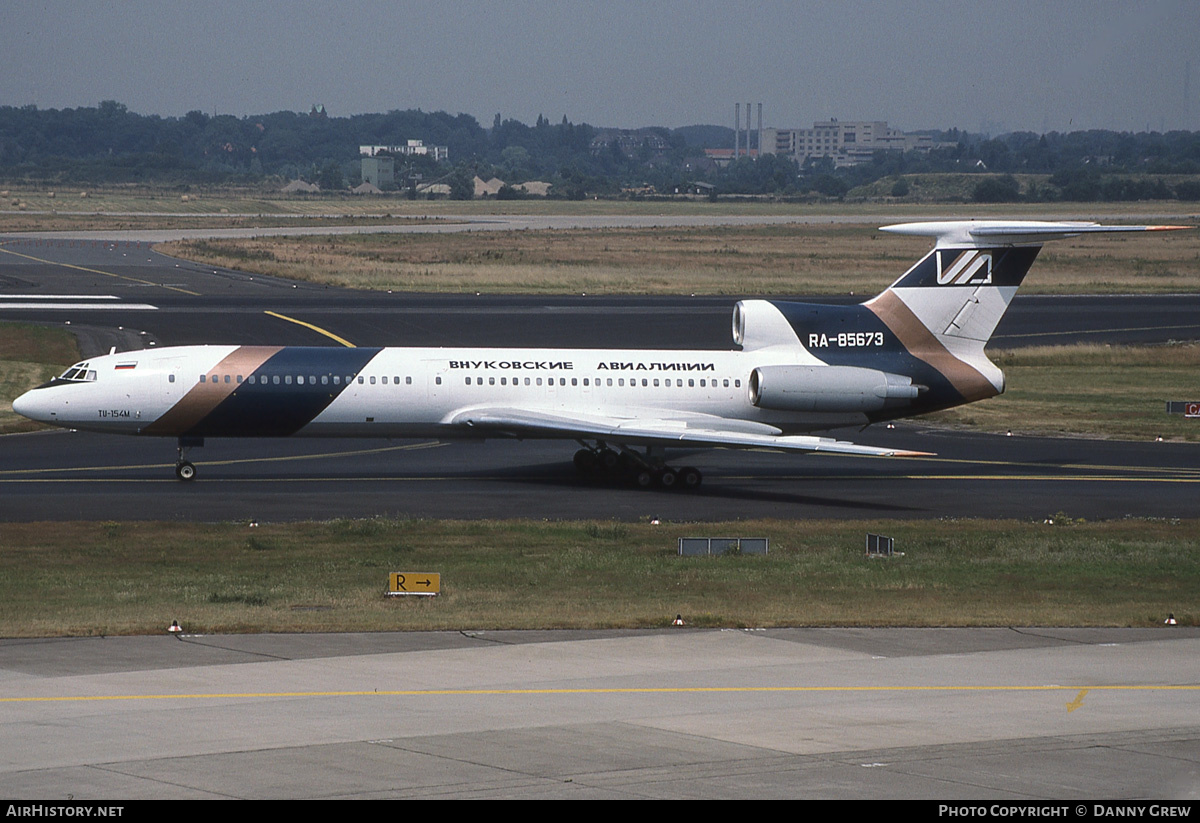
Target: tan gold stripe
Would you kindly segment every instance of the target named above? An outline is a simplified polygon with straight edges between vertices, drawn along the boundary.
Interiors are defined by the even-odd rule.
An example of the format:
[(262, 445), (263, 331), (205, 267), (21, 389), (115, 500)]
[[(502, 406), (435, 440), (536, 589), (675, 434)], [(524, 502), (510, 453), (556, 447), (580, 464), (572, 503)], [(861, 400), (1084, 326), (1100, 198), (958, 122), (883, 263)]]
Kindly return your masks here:
[(893, 292), (887, 291), (864, 304), (871, 311), (892, 331), (909, 353), (931, 366), (946, 378), (963, 397), (965, 401), (970, 402), (994, 396), (999, 393), (989, 380), (977, 370), (953, 355)]
[[(240, 346), (209, 370), (210, 378), (203, 383), (197, 383), (166, 413), (141, 431), (145, 434), (178, 436), (190, 430), (208, 415), (238, 387), (236, 375), (250, 375), (283, 348), (278, 346)], [(230, 375), (230, 382), (214, 381), (211, 376)]]

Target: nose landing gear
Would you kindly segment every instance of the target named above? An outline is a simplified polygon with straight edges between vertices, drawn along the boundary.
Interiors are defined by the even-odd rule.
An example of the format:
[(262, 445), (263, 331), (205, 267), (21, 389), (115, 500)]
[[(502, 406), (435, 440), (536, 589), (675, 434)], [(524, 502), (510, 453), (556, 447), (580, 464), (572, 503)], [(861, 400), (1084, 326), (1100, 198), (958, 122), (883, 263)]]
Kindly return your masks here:
[(178, 480), (186, 482), (194, 480), (196, 473), (196, 466), (186, 459), (187, 452), (193, 447), (199, 447), (204, 445), (204, 438), (184, 437), (178, 438), (177, 461), (175, 467), (175, 472)]

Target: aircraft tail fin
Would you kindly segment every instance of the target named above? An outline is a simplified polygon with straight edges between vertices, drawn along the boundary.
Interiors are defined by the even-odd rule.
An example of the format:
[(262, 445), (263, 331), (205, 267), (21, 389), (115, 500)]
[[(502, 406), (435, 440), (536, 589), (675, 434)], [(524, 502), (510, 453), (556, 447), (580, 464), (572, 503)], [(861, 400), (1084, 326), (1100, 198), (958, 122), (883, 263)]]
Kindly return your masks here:
[(1105, 226), (1093, 223), (989, 220), (909, 223), (886, 226), (880, 230), (898, 234), (935, 237), (935, 248), (874, 300), (868, 302), (868, 307), (899, 299), (943, 345), (969, 340), (981, 345), (989, 340), (1044, 243), (1089, 234), (1172, 230), (1186, 228), (1181, 226)]
[(1088, 234), (1157, 231), (1189, 228), (1180, 226), (1107, 226), (1091, 223), (992, 220), (912, 223), (882, 227), (883, 231), (936, 238), (935, 247), (884, 292), (863, 305), (890, 329), (907, 352), (927, 364), (954, 386), (954, 393), (941, 393), (928, 400), (946, 405), (986, 398), (1004, 390), (1004, 374), (986, 358), (984, 350), (1044, 243)]

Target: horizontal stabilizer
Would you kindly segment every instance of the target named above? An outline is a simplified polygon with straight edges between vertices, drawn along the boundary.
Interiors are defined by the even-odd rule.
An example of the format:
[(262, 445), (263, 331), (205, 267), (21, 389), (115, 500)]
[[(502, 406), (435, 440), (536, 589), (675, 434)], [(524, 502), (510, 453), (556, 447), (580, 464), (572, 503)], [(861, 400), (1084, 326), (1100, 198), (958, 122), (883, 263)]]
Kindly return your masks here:
[(937, 247), (976, 248), (990, 248), (1021, 245), (1039, 245), (1049, 241), (1076, 237), (1087, 234), (1182, 230), (1190, 226), (1109, 226), (1088, 222), (1010, 221), (997, 220), (903, 223), (881, 227), (881, 231), (898, 234), (935, 237)]

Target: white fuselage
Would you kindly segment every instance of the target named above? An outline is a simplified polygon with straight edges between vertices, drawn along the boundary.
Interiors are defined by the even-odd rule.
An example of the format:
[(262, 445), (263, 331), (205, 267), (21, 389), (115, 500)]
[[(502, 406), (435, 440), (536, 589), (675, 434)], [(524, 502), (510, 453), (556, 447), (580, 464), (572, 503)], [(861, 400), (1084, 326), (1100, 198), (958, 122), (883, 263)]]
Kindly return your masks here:
[[(32, 391), (14, 405), (21, 414), (63, 427), (130, 434), (184, 435), (187, 429), (161, 423), (188, 405), (205, 406), (186, 419), (210, 436), (256, 436), (262, 431), (204, 430), (203, 417), (233, 394), (254, 392), (268, 403), (287, 407), (291, 398), (323, 394), (333, 399), (290, 434), (309, 436), (486, 436), (451, 424), (453, 418), (474, 407), (511, 407), (535, 412), (642, 417), (684, 412), (768, 424), (786, 431), (805, 431), (866, 422), (864, 414), (780, 412), (757, 408), (748, 396), (748, 377), (754, 367), (794, 362), (794, 348), (760, 349), (753, 352), (653, 350), (379, 348), (360, 368), (332, 370), (321, 355), (341, 349), (288, 349), (301, 354), (289, 366), (270, 370), (239, 365), (239, 355), (260, 347), (190, 346), (107, 355), (86, 361), (93, 378)], [(269, 416), (269, 407), (255, 410)]]

